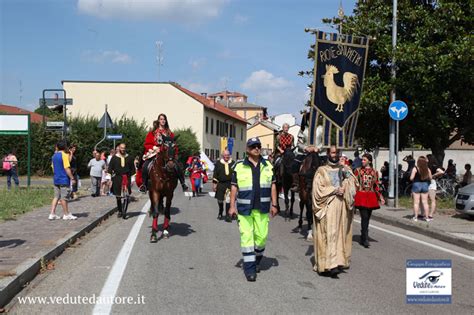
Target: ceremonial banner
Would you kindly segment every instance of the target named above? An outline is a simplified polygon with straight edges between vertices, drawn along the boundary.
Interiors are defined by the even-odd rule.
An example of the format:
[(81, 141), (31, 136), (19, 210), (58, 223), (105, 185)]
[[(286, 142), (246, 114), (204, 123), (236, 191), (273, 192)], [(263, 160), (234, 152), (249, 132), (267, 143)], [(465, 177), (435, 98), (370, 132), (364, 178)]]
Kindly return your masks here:
[(340, 148), (352, 148), (357, 122), (359, 105), (368, 52), (368, 39), (364, 37), (321, 32), (317, 30), (316, 34), (314, 76), (311, 103), (311, 111), (309, 135), (309, 141), (311, 145), (316, 145), (316, 126), (322, 126), (323, 134), (322, 133), (323, 148), (335, 144)]

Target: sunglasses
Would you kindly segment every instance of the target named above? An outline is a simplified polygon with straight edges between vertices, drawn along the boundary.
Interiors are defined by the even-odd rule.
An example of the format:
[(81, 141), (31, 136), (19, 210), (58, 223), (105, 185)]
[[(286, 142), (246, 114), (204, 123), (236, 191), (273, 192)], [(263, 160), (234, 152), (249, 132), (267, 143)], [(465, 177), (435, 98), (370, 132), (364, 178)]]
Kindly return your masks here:
[(252, 149), (261, 149), (261, 145), (253, 145), (249, 147)]

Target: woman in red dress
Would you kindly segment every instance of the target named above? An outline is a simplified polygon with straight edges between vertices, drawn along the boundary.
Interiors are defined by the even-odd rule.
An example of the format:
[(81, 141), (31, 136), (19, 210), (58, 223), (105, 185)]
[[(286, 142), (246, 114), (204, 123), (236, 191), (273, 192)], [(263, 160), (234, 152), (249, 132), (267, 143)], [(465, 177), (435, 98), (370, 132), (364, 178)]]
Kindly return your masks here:
[[(153, 122), (153, 130), (148, 133), (145, 140), (144, 145), (144, 154), (143, 158), (145, 161), (142, 167), (142, 181), (143, 183), (140, 188), (140, 191), (144, 193), (147, 191), (148, 177), (148, 167), (154, 155), (153, 153), (162, 150), (166, 150), (167, 148), (159, 139), (160, 137), (165, 136), (169, 137), (174, 140), (174, 135), (171, 131), (168, 124), (167, 116), (164, 114), (159, 114), (158, 119)], [(183, 172), (179, 168), (178, 163), (175, 163), (176, 167), (177, 176), (179, 180), (184, 191), (188, 189), (187, 185), (185, 183), (184, 176)], [(178, 147), (176, 144), (174, 147), (174, 152), (169, 152), (169, 156), (176, 161), (178, 156)]]
[(362, 167), (356, 169), (354, 173), (359, 183), (355, 197), (355, 207), (359, 210), (361, 218), (361, 233), (360, 244), (367, 248), (369, 247), (368, 227), (372, 211), (380, 208), (379, 202), (384, 206), (385, 201), (379, 190), (379, 183), (378, 172), (372, 168), (373, 157), (369, 154), (364, 154), (362, 157)]

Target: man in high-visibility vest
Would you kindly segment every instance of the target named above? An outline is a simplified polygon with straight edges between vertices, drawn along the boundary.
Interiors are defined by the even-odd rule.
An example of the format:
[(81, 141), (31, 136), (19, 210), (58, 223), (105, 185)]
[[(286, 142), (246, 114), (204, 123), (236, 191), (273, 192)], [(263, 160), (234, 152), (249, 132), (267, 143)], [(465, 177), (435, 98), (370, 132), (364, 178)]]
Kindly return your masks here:
[(235, 164), (233, 177), (231, 183), (231, 190), (229, 215), (232, 216), (238, 213), (239, 226), (241, 243), (241, 251), (243, 255), (243, 267), (244, 273), (248, 281), (256, 281), (256, 275), (260, 270), (259, 266), (264, 252), (268, 234), (269, 215), (275, 216), (278, 212), (277, 205), (277, 193), (272, 165), (261, 156), (261, 141), (257, 138), (252, 138), (247, 141), (247, 157)]

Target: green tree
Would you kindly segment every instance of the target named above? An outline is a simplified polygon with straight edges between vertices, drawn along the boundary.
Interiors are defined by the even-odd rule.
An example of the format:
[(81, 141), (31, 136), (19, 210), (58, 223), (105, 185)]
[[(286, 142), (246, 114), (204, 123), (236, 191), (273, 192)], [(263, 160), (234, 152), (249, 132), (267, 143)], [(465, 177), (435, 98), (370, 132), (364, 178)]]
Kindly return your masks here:
[(177, 137), (177, 144), (179, 148), (179, 161), (184, 165), (188, 157), (193, 155), (198, 152), (200, 152), (200, 146), (195, 133), (191, 128), (186, 128), (182, 129), (178, 129), (174, 130), (175, 137)]
[[(460, 0), (402, 0), (398, 2), (398, 36), (396, 54), (397, 76), (394, 81), (391, 77), (391, 62), (394, 56), (392, 49), (392, 0), (360, 0), (356, 4), (353, 14), (342, 19), (336, 18), (326, 19), (322, 21), (335, 26), (341, 23), (344, 33), (354, 35), (367, 35), (371, 37), (367, 66), (360, 108), (360, 116), (356, 136), (367, 149), (388, 145), (389, 123), (388, 109), (390, 89), (396, 87), (397, 99), (403, 100), (408, 104), (410, 112), (408, 118), (400, 124), (400, 148), (413, 142), (430, 149), (440, 162), (444, 161), (445, 149), (459, 139), (470, 144), (474, 144), (474, 109), (471, 104), (473, 97), (473, 20), (470, 1)], [(309, 58), (315, 57), (312, 49), (309, 54)]]

